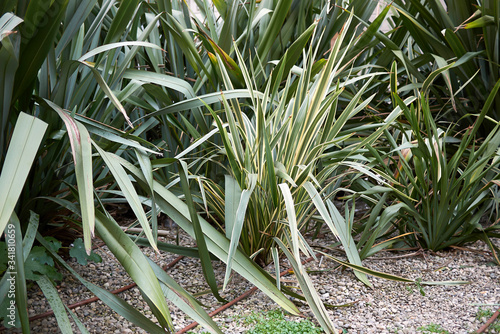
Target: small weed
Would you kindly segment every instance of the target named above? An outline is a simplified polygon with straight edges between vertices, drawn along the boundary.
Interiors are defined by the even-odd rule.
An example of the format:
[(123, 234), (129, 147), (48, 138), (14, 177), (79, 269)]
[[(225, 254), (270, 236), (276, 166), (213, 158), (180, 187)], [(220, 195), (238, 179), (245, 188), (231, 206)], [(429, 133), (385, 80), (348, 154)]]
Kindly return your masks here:
[(490, 325), (489, 327), (490, 333), (500, 333), (500, 321), (497, 320), (497, 321)]
[(248, 325), (254, 325), (254, 327), (246, 332), (248, 334), (278, 334), (293, 333), (316, 334), (322, 333), (322, 330), (314, 325), (310, 320), (303, 320), (299, 322), (289, 321), (284, 318), (282, 311), (278, 310), (273, 310), (266, 313), (255, 313), (245, 318), (244, 323)]
[[(480, 321), (485, 320), (486, 320), (492, 316), (493, 315), (493, 311), (489, 309), (484, 309), (481, 307), (480, 306), (476, 314), (476, 319)], [(487, 319), (482, 319), (482, 318), (486, 318)]]
[(449, 331), (445, 330), (438, 324), (431, 323), (431, 324), (424, 326), (418, 328), (418, 330), (422, 331), (423, 334), (429, 334), (433, 333), (444, 334), (449, 334)]
[[(416, 287), (421, 295), (423, 296), (427, 295), (426, 294), (421, 284), (421, 280), (422, 281), (420, 278), (415, 281), (415, 283)], [(411, 294), (414, 293), (415, 290), (410, 286), (405, 286), (406, 290)]]
[[(480, 306), (476, 314), (476, 319), (481, 322), (485, 322), (490, 318), (493, 316), (494, 312), (490, 309), (484, 309)], [(492, 333), (500, 333), (500, 320), (497, 320), (491, 324), (488, 328), (487, 332)]]
[(419, 290), (420, 294), (423, 296), (427, 295), (426, 294), (421, 284), (420, 284), (422, 280), (420, 279), (422, 278), (418, 278), (415, 282), (416, 285)]

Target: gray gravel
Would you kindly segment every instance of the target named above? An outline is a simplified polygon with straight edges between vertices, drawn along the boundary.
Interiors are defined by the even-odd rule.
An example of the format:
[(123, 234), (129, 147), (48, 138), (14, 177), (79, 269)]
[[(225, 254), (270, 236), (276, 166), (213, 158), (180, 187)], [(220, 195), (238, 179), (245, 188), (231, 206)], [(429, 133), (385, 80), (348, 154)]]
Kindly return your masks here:
[[(500, 304), (500, 267), (491, 265), (491, 258), (482, 253), (463, 250), (453, 250), (437, 254), (381, 253), (363, 262), (368, 268), (413, 279), (421, 279), (425, 281), (447, 281), (452, 280), (467, 281), (471, 284), (456, 286), (423, 286), (424, 297), (417, 286), (370, 277), (374, 288), (368, 288), (358, 281), (349, 269), (344, 271), (332, 270), (336, 263), (327, 259), (307, 264), (307, 268), (314, 271), (310, 275), (324, 302), (334, 305), (351, 304), (352, 306), (329, 309), (328, 313), (336, 326), (348, 333), (422, 333), (421, 327), (436, 324), (451, 333), (471, 333), (479, 328), (487, 319), (476, 320), (479, 304)], [(91, 333), (146, 333), (142, 329), (121, 318), (100, 301), (73, 310)], [(103, 263), (92, 263), (85, 267), (71, 260), (70, 265), (86, 279), (111, 291), (131, 283), (130, 279), (107, 249), (105, 246), (97, 251), (103, 258)], [(224, 333), (241, 333), (248, 329), (242, 319), (254, 312), (276, 309), (277, 305), (261, 292), (256, 293), (214, 317)], [(190, 292), (197, 293), (208, 289), (201, 272), (198, 259), (184, 258), (173, 268), (166, 271)], [(60, 295), (67, 305), (89, 298), (94, 296), (76, 280), (70, 276), (66, 276), (59, 286)], [(50, 309), (35, 284), (31, 289), (28, 302), (30, 315), (42, 313)], [(137, 288), (120, 293), (120, 297), (143, 311), (148, 317), (153, 318), (148, 306), (144, 303)], [(32, 322), (32, 333), (59, 333), (54, 316)], [(247, 282), (236, 275), (223, 297), (230, 300), (251, 288)], [(172, 317), (177, 331), (191, 323), (192, 321), (171, 304)], [(162, 267), (178, 256), (171, 254), (154, 255), (146, 248), (145, 252)], [(210, 312), (221, 306), (210, 293), (198, 298)], [(224, 265), (214, 261), (214, 267), (218, 273), (218, 282), (223, 283)], [(301, 305), (300, 309), (304, 315), (314, 321), (308, 307)], [(181, 233), (181, 244), (192, 245), (193, 241)], [(326, 238), (312, 243), (323, 246), (329, 245), (331, 240)], [(487, 250), (483, 244), (477, 243), (468, 247), (477, 250)], [(286, 276), (287, 284), (293, 286), (294, 276)], [(174, 230), (167, 240), (172, 243), (176, 235)], [(302, 318), (286, 316), (296, 322)], [(199, 326), (193, 332), (204, 332)], [(281, 264), (283, 269), (288, 267), (286, 261)], [(482, 306), (492, 310), (495, 306)], [(75, 326), (75, 333), (79, 333)]]

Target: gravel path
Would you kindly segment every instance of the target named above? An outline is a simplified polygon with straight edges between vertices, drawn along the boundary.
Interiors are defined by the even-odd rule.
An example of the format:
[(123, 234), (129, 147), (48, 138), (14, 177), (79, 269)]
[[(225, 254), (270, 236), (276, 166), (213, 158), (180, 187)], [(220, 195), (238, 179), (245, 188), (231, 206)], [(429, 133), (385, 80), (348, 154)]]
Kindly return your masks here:
[[(469, 281), (471, 284), (456, 286), (423, 286), (424, 296), (416, 285), (411, 285), (370, 277), (374, 289), (366, 287), (356, 280), (351, 270), (331, 270), (336, 264), (327, 259), (307, 264), (307, 269), (315, 271), (310, 274), (324, 302), (334, 305), (353, 304), (328, 310), (331, 320), (346, 333), (422, 333), (421, 326), (439, 325), (450, 333), (471, 333), (479, 328), (487, 319), (476, 319), (480, 304), (500, 304), (500, 267), (492, 265), (490, 258), (482, 253), (456, 249), (438, 254), (380, 253), (364, 262), (365, 267), (392, 274), (424, 281), (446, 281), (450, 280)], [(146, 333), (122, 318), (98, 301), (73, 310), (91, 333)], [(78, 265), (74, 260), (70, 265), (86, 279), (111, 291), (131, 283), (130, 279), (105, 247), (96, 251), (103, 257), (103, 263), (91, 263), (86, 267)], [(249, 297), (214, 317), (224, 333), (241, 333), (248, 329), (242, 319), (254, 312), (276, 309), (277, 305), (262, 293), (258, 291)], [(195, 293), (207, 290), (197, 259), (184, 258), (167, 272), (190, 292)], [(60, 285), (59, 290), (63, 300), (68, 305), (94, 296), (72, 277), (66, 276)], [(40, 314), (50, 309), (35, 285), (30, 288), (30, 294), (28, 302), (30, 315)], [(136, 287), (120, 294), (123, 299), (145, 312), (148, 317), (153, 317)], [(240, 295), (252, 287), (247, 282), (236, 275), (223, 297), (230, 300)], [(52, 316), (32, 322), (32, 333), (60, 333)], [(172, 304), (171, 311), (176, 330), (183, 328), (192, 322)], [(210, 312), (222, 306), (208, 293), (198, 298)], [(164, 266), (178, 256), (171, 254), (151, 257), (160, 265)], [(214, 261), (219, 283), (223, 280), (224, 266)], [(300, 309), (307, 318), (314, 319), (309, 309), (302, 305)], [(193, 241), (181, 233), (181, 244), (192, 245)], [(480, 251), (487, 250), (483, 244), (477, 243), (469, 247)], [(326, 238), (312, 244), (327, 246), (331, 241)], [(293, 286), (294, 276), (287, 275), (285, 284)], [(169, 243), (175, 241), (175, 230), (166, 238)], [(204, 332), (200, 326), (192, 332)], [(286, 317), (297, 322), (298, 317)], [(494, 306), (481, 307), (493, 310)], [(284, 261), (282, 268), (289, 268)], [(152, 254), (146, 249), (145, 254)]]

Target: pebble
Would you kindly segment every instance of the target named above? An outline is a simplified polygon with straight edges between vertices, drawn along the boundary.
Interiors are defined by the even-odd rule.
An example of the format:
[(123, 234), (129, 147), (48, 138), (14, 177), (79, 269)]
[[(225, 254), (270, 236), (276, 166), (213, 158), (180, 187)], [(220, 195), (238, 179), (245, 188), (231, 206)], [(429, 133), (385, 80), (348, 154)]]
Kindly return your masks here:
[[(491, 259), (481, 254), (460, 250), (422, 256), (412, 256), (389, 259), (381, 259), (405, 253), (379, 253), (363, 261), (364, 265), (371, 269), (391, 274), (424, 281), (467, 281), (471, 284), (455, 286), (422, 285), (425, 296), (420, 293), (419, 288), (415, 285), (369, 277), (374, 288), (366, 287), (356, 279), (351, 270), (319, 272), (309, 275), (324, 303), (338, 305), (353, 303), (350, 307), (340, 307), (327, 310), (329, 317), (336, 326), (348, 330), (348, 334), (361, 333), (421, 333), (420, 327), (436, 323), (449, 333), (468, 334), (479, 328), (487, 319), (476, 320), (479, 304), (500, 303), (500, 267), (490, 265)], [(146, 333), (143, 329), (123, 319), (102, 302), (98, 301), (73, 310), (90, 333)], [(74, 262), (69, 263), (85, 279), (110, 291), (132, 283), (130, 278), (105, 246), (96, 251), (103, 259), (103, 263), (91, 263), (86, 267)], [(224, 333), (241, 333), (251, 328), (242, 320), (253, 312), (268, 311), (279, 307), (262, 292), (258, 291), (219, 314), (214, 319)], [(167, 273), (192, 294), (210, 289), (204, 281), (199, 260), (185, 257), (175, 266)], [(93, 297), (91, 293), (75, 279), (66, 276), (60, 286), (60, 296), (66, 305)], [(50, 308), (37, 286), (33, 284), (29, 289), (28, 306), (30, 315), (39, 314)], [(148, 317), (155, 318), (137, 288), (133, 288), (118, 295)], [(230, 301), (253, 287), (236, 273), (227, 290), (221, 294)], [(51, 316), (31, 323), (31, 333), (60, 333), (55, 318)], [(192, 323), (191, 319), (169, 302), (175, 330), (179, 330)], [(222, 306), (210, 293), (198, 297), (208, 312)], [(176, 258), (176, 254), (164, 254), (157, 256), (149, 249), (143, 248), (145, 253), (158, 263), (165, 264)], [(320, 267), (318, 262), (311, 262), (306, 265), (307, 269), (316, 270), (335, 267), (335, 263), (324, 257)], [(223, 263), (213, 261), (219, 283), (223, 282), (225, 271)], [(182, 245), (194, 245), (194, 241), (182, 232), (180, 238)], [(310, 243), (325, 246), (330, 245), (335, 240), (327, 238)], [(300, 304), (299, 309), (306, 316), (311, 316), (311, 310), (305, 305)], [(484, 244), (478, 242), (467, 247), (486, 251)], [(192, 332), (201, 333), (207, 330), (198, 325)], [(284, 279), (296, 281), (294, 276), (286, 275)], [(299, 317), (287, 316), (289, 320), (300, 321)], [(274, 265), (265, 268), (274, 273)], [(175, 234), (173, 233), (170, 242), (175, 243)], [(73, 331), (78, 332), (76, 325), (72, 322)], [(282, 269), (289, 267), (284, 260)], [(309, 319), (316, 323), (315, 318)]]

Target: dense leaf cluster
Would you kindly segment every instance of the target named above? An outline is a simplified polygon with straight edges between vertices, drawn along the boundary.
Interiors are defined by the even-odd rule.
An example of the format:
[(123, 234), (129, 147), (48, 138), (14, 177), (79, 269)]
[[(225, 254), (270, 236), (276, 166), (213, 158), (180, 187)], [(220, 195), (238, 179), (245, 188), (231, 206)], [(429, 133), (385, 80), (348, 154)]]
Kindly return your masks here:
[[(496, 1), (442, 1), (396, 0), (381, 8), (376, 1), (279, 0), (149, 1), (6, 0), (0, 4), (0, 226), (15, 273), (2, 263), (1, 294), (9, 289), (8, 277), (15, 277), (16, 298), (3, 298), (0, 304), (15, 303), (16, 325), (28, 330), (26, 280), (36, 281), (47, 298), (63, 332), (71, 331), (68, 314), (53, 284), (65, 269), (116, 312), (151, 334), (174, 330), (166, 298), (207, 329), (222, 332), (193, 296), (143, 254), (140, 246), (200, 258), (205, 279), (220, 302), (225, 300), (217, 285), (225, 289), (235, 271), (255, 285), (291, 315), (300, 313), (287, 295), (306, 301), (325, 333), (335, 332), (334, 326), (302, 263), (303, 257), (316, 255), (306, 239), (326, 232), (335, 234), (349, 261), (328, 258), (355, 269), (356, 277), (370, 286), (367, 274), (413, 282), (363, 268), (361, 260), (385, 248), (424, 247), (435, 251), (477, 240), (486, 241), (498, 263), (498, 250), (490, 239), (499, 236), (500, 56), (500, 3)], [(103, 241), (136, 283), (158, 322), (154, 322), (125, 301), (80, 277), (64, 260), (59, 251), (73, 245), (69, 253), (83, 265), (99, 259), (91, 251), (94, 236)], [(196, 249), (158, 240), (158, 231), (166, 218), (197, 240)], [(280, 283), (280, 260), (286, 257), (293, 269), (302, 293), (296, 293)], [(117, 220), (124, 206), (140, 236), (125, 231)], [(217, 282), (212, 263), (213, 259), (227, 263), (224, 282)], [(274, 277), (260, 267), (274, 262)]]

